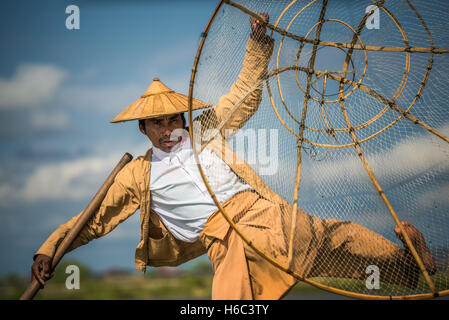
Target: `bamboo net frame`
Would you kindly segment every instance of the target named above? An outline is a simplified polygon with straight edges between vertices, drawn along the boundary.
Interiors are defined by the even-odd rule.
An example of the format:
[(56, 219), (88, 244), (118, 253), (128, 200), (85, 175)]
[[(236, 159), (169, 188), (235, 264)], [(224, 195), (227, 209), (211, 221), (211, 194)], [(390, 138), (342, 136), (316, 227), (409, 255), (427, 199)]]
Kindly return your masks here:
[[(284, 127), (297, 138), (297, 171), (295, 183), (292, 219), (296, 219), (298, 196), (301, 178), (301, 157), (302, 143), (306, 142), (311, 145), (329, 148), (339, 148), (354, 147), (374, 187), (383, 201), (405, 240), (430, 290), (430, 293), (391, 296), (386, 296), (358, 293), (340, 289), (317, 282), (311, 279), (300, 275), (290, 269), (295, 223), (292, 223), (288, 249), (288, 263), (284, 266), (261, 250), (243, 233), (226, 212), (208, 182), (198, 157), (200, 150), (194, 149), (194, 154), (199, 171), (213, 200), (226, 220), (235, 231), (250, 248), (273, 265), (299, 280), (324, 290), (354, 298), (388, 300), (426, 299), (449, 294), (449, 289), (437, 290), (413, 244), (401, 223), (397, 214), (375, 176), (361, 148), (361, 144), (384, 132), (403, 118), (413, 122), (449, 144), (449, 138), (408, 112), (420, 98), (430, 74), (435, 54), (444, 54), (449, 53), (449, 49), (435, 48), (430, 31), (419, 13), (408, 0), (404, 0), (421, 22), (429, 38), (431, 44), (430, 48), (411, 47), (403, 28), (394, 16), (383, 5), (385, 0), (374, 1), (370, 0), (376, 6), (381, 9), (391, 18), (403, 37), (405, 47), (364, 45), (360, 37), (361, 31), (368, 17), (373, 13), (374, 9), (364, 15), (356, 31), (343, 21), (336, 19), (324, 19), (328, 0), (323, 0), (319, 20), (309, 31), (306, 36), (299, 36), (288, 32), (291, 24), (301, 12), (297, 13), (285, 30), (278, 27), (279, 21), (284, 14), (296, 0), (286, 6), (274, 25), (269, 23), (266, 27), (283, 36), (277, 55), (277, 69), (269, 72), (261, 82), (265, 81), (270, 101), (277, 117)], [(387, 98), (362, 83), (367, 64), (366, 51), (393, 52), (404, 52), (406, 56), (405, 66), (401, 81), (391, 100)], [(369, 121), (354, 127), (349, 119), (344, 100), (357, 89), (367, 93), (386, 106)], [(425, 74), (417, 93), (408, 107), (404, 109), (397, 105), (396, 101), (404, 90), (410, 73), (410, 53), (429, 53), (430, 55)], [(221, 0), (216, 8), (203, 32), (192, 70), (189, 89), (189, 118), (190, 136), (193, 142), (193, 116), (191, 107), (197, 70), (204, 44), (211, 26), (219, 11), (225, 4), (238, 9), (244, 13), (255, 18), (262, 19), (258, 14), (237, 3), (227, 0)], [(304, 100), (301, 121), (297, 120), (289, 110), (283, 98), (278, 74), (289, 70), (294, 70), (297, 83), (304, 94)], [(314, 44), (308, 68), (298, 66), (298, 58), (295, 66), (279, 67), (279, 56), (284, 36), (301, 42), (297, 57), (300, 53), (305, 43)], [(327, 71), (323, 72), (313, 69), (318, 46), (325, 46), (348, 50), (346, 55), (343, 69), (340, 76)], [(343, 24), (350, 28), (354, 34), (351, 43), (344, 43), (320, 40), (321, 25), (331, 21)], [(353, 143), (336, 145), (316, 143), (304, 137), (304, 129), (332, 134), (347, 132), (350, 136)], [(392, 110), (399, 114), (397, 118), (383, 128), (368, 137), (359, 140), (355, 132), (369, 125), (381, 117), (388, 110)], [(277, 82), (282, 102), (288, 114), (299, 126), (298, 134), (284, 122), (277, 109), (268, 80), (272, 76), (277, 76)], [(360, 81), (354, 81), (346, 78), (353, 50), (363, 50), (365, 57), (365, 68)], [(317, 101), (320, 105), (326, 129), (322, 129), (307, 127), (305, 123), (309, 99)], [(339, 102), (346, 126), (342, 128), (331, 128), (325, 115), (324, 104), (331, 102)], [(325, 100), (325, 93), (327, 78), (339, 82), (338, 100)], [(321, 99), (315, 99), (309, 95), (312, 84), (312, 74), (323, 78), (323, 87), (321, 93)], [(306, 90), (302, 88), (296, 75), (298, 71), (307, 73), (307, 83)], [(348, 94), (343, 95), (345, 83), (353, 87)], [(244, 99), (241, 99), (231, 111), (228, 118), (236, 111)], [(314, 40), (307, 38), (313, 28), (317, 28)], [(303, 10), (318, 0), (312, 0)]]
[[(302, 147), (302, 139), (304, 131), (307, 112), (308, 102), (309, 101), (312, 77), (313, 73), (308, 73), (307, 84), (303, 106), (301, 121), (299, 128), (299, 138), (297, 142), (297, 168), (296, 181), (294, 191), (293, 205), (292, 212), (292, 223), (291, 227), (288, 251), (288, 260), (287, 265), (289, 269), (292, 262), (293, 256), (293, 245), (296, 228), (296, 223), (298, 211), (298, 192), (300, 184), (301, 179), (302, 159), (301, 155)], [(321, 33), (321, 28), (323, 24), (325, 12), (326, 12), (327, 0), (324, 0), (320, 13), (319, 22), (316, 33), (315, 40), (319, 40)], [(313, 46), (312, 53), (309, 64), (309, 69), (314, 69), (315, 62), (317, 49), (318, 45), (317, 46), (316, 41)]]

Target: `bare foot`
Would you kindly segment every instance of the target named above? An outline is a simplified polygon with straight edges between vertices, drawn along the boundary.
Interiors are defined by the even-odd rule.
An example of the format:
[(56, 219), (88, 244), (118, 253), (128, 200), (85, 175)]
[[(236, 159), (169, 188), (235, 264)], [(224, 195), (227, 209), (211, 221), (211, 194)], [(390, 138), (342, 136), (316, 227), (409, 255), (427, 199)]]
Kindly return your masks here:
[[(436, 272), (436, 265), (432, 255), (430, 251), (427, 246), (423, 236), (421, 232), (407, 221), (400, 221), (405, 230), (413, 245), (421, 259), (427, 271), (431, 275)], [(397, 225), (394, 229), (397, 237), (403, 242), (404, 246), (404, 250), (408, 251), (411, 254), (410, 250), (407, 245), (405, 240)]]

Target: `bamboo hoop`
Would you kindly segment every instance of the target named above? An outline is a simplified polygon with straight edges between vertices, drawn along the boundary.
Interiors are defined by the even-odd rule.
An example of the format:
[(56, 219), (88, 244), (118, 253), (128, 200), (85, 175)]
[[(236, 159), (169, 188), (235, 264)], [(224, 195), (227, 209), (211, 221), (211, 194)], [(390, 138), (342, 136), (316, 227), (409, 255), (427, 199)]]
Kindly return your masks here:
[[(428, 131), (449, 143), (449, 138), (439, 131), (434, 129), (425, 123), (409, 113), (409, 111), (412, 106), (419, 98), (420, 93), (415, 97), (414, 101), (407, 109), (403, 109), (377, 92), (361, 84), (362, 85), (358, 85), (359, 89), (369, 94), (383, 103), (387, 107), (397, 112), (401, 115), (391, 123), (381, 130), (365, 138), (358, 141), (360, 144), (372, 138), (385, 131), (393, 125), (403, 117), (421, 126)], [(267, 74), (266, 79), (272, 76), (276, 73), (281, 73), (290, 70), (296, 69), (305, 72), (313, 72), (324, 77), (325, 73), (323, 72), (302, 67), (288, 66), (279, 69), (271, 71)], [(285, 124), (278, 112), (272, 97), (271, 89), (268, 81), (266, 82), (268, 94), (274, 110), (279, 120), (288, 131), (294, 135), (298, 136), (290, 127)], [(304, 141), (312, 145), (329, 148), (342, 148), (354, 146), (354, 143), (338, 145), (334, 145), (317, 143), (303, 137)], [(331, 78), (336, 81), (342, 81), (352, 85), (357, 85), (357, 84), (348, 79), (343, 78), (332, 74), (327, 74), (327, 77)], [(332, 129), (333, 132), (346, 132), (339, 129)], [(356, 130), (357, 126), (352, 128)]]
[[(410, 72), (410, 53), (406, 51), (406, 58), (403, 76), (399, 85), (392, 99), (393, 102), (397, 100), (404, 89)], [(387, 9), (382, 6), (382, 8), (393, 21), (403, 37), (405, 46), (408, 46), (409, 42), (402, 26), (397, 20)], [(373, 123), (377, 120), (390, 108), (384, 107), (379, 113), (369, 120), (353, 128), (357, 130), (361, 129)], [(365, 64), (364, 69), (360, 78), (356, 85), (353, 85), (353, 89), (349, 93), (344, 96), (345, 99), (357, 89), (357, 86), (361, 84), (366, 73), (368, 61), (366, 50), (363, 50), (364, 54)], [(296, 122), (299, 123), (295, 117), (291, 113), (285, 103), (281, 88), (279, 74), (277, 76), (277, 82), (281, 101), (290, 117)], [(307, 38), (310, 33), (318, 24), (330, 21), (337, 22), (343, 24), (350, 29), (355, 35), (355, 31), (349, 24), (337, 19), (327, 19), (322, 22), (317, 23), (311, 27), (305, 38)], [(277, 54), (276, 66), (279, 70), (279, 58), (283, 43), (285, 37), (282, 37)], [(286, 29), (288, 31), (292, 23), (302, 11), (310, 5), (307, 5), (296, 14), (292, 19)], [(299, 87), (306, 97), (308, 95), (302, 87), (297, 77), (297, 72), (295, 72), (296, 81)], [(296, 57), (296, 66), (298, 66), (299, 58), (299, 54), (303, 46), (304, 42), (302, 42)], [(347, 132), (348, 128), (334, 128), (333, 132)], [(306, 126), (305, 128), (312, 131), (328, 132), (319, 129)], [(363, 49), (365, 46), (359, 34), (357, 37)], [(276, 27), (286, 10), (284, 10), (274, 26)], [(339, 101), (339, 99), (334, 100), (326, 100), (325, 103), (334, 103)], [(317, 102), (321, 102), (312, 96), (309, 97)], [(398, 121), (394, 121), (395, 124)]]
[[(299, 281), (302, 281), (321, 289), (337, 294), (360, 299), (383, 300), (414, 300), (427, 299), (435, 297), (435, 292), (409, 295), (391, 296), (371, 295), (353, 292), (329, 286), (305, 277), (287, 268), (271, 257), (267, 255), (256, 247), (240, 230), (226, 212), (226, 211), (216, 197), (208, 182), (198, 158), (198, 154), (196, 148), (194, 148), (194, 156), (201, 176), (207, 189), (222, 215), (232, 228), (250, 248), (263, 258), (274, 266), (289, 274)], [(214, 11), (202, 35), (202, 38), (194, 61), (189, 88), (189, 97), (188, 101), (189, 105), (188, 113), (189, 119), (189, 131), (190, 137), (193, 142), (193, 126), (192, 103), (194, 84), (198, 65), (203, 47), (210, 27), (215, 19), (218, 12), (224, 3), (239, 9), (244, 12), (260, 20), (262, 17), (244, 7), (229, 0), (221, 0)], [(420, 48), (382, 47), (368, 46), (364, 50), (390, 51), (397, 52), (419, 52), (436, 54), (443, 53), (449, 53), (449, 49), (427, 48)], [(289, 33), (272, 25), (268, 24), (269, 28), (283, 35), (288, 36), (296, 40), (312, 43), (312, 41)], [(283, 67), (266, 75), (267, 89), (271, 100), (272, 96), (268, 82), (268, 78), (278, 72), (282, 72), (296, 67)], [(343, 44), (332, 42), (318, 41), (318, 45), (324, 45), (338, 47), (351, 48), (348, 44)], [(305, 68), (298, 68), (298, 70), (311, 73), (319, 73), (318, 71)], [(449, 289), (436, 292), (440, 296), (449, 295)], [(361, 83), (358, 87), (374, 93), (375, 91), (365, 87)], [(351, 49), (358, 50), (363, 49), (359, 46), (355, 45)], [(388, 105), (395, 110), (400, 107), (394, 108), (394, 103)], [(387, 99), (376, 93), (376, 97), (381, 97), (386, 100)], [(326, 74), (331, 78), (336, 77), (331, 74)], [(415, 122), (423, 126), (424, 122)], [(448, 143), (449, 139), (443, 136)], [(354, 143), (347, 146), (354, 146)], [(409, 114), (408, 117), (413, 117)], [(366, 14), (364, 18), (366, 21)]]
[[(407, 52), (426, 53), (441, 54), (445, 53), (449, 53), (449, 49), (435, 48), (407, 47), (383, 46), (372, 46), (370, 45), (363, 48), (359, 45), (352, 46), (348, 43), (344, 43), (319, 40), (318, 45), (334, 47), (339, 47), (348, 49), (351, 48), (355, 50), (381, 51), (388, 52)], [(311, 39), (307, 39), (304, 37), (295, 35), (275, 26), (271, 24), (268, 24), (267, 27), (272, 30), (282, 35), (293, 39), (302, 42), (313, 44), (315, 42)], [(257, 14), (239, 4), (229, 0), (224, 0), (225, 3), (238, 9), (239, 9), (245, 13), (258, 19), (263, 19)]]
[[(355, 34), (355, 31), (350, 25), (343, 21), (336, 19), (326, 19), (319, 22), (312, 26), (306, 36), (307, 37), (318, 24), (323, 24), (330, 21), (340, 23), (344, 25), (350, 29)], [(367, 55), (366, 50), (363, 50), (364, 58), (364, 68), (361, 76), (357, 83), (362, 83), (363, 80), (366, 74), (368, 63), (368, 59)], [(295, 72), (295, 78), (299, 88), (305, 95), (305, 92), (301, 85), (299, 80), (297, 77), (297, 72)], [(295, 58), (296, 62), (296, 66), (298, 66), (299, 62), (300, 53), (303, 47), (300, 47), (299, 51)], [(338, 102), (338, 98), (334, 100), (328, 100), (322, 101), (325, 103), (333, 103)], [(279, 55), (281, 48), (282, 42), (279, 48), (276, 67), (279, 68)], [(345, 98), (349, 97), (356, 89), (355, 87), (345, 95)], [(361, 45), (364, 46), (364, 44), (360, 36), (357, 37)], [(279, 75), (278, 78), (278, 87), (281, 92), (280, 86)], [(314, 101), (321, 102), (312, 96), (311, 95), (311, 99), (316, 100)], [(339, 49), (344, 50), (344, 49), (337, 47)], [(351, 62), (352, 64), (352, 59)]]
[[(283, 104), (285, 109), (290, 117), (299, 125), (301, 125), (301, 124), (294, 116), (290, 111), (283, 98), (281, 89), (279, 75), (277, 76), (278, 86), (281, 96), (281, 100)], [(298, 15), (299, 15), (306, 9), (311, 5), (317, 1), (318, 0), (315, 0), (310, 2), (299, 11), (292, 19), (287, 27), (287, 31)], [(283, 16), (287, 11), (290, 7), (292, 5), (297, 1), (293, 0), (283, 11), (278, 18), (275, 24), (275, 26), (277, 26)], [(279, 68), (279, 62), (278, 64), (279, 59), (280, 51), (282, 47), (284, 39), (284, 36), (281, 40), (277, 55), (277, 68)], [(304, 42), (301, 42), (300, 49), (299, 48), (300, 51), (303, 46)], [(273, 36), (274, 30), (272, 30), (271, 37)], [(315, 50), (312, 54), (316, 54)], [(307, 37), (310, 32), (309, 30), (309, 33), (305, 36)]]
[[(410, 63), (410, 52), (415, 52), (412, 50), (404, 50), (406, 53), (406, 66), (401, 83), (391, 101), (385, 98), (381, 98), (381, 102), (388, 101), (384, 108), (375, 116), (365, 123), (353, 127), (354, 130), (359, 130), (371, 124), (382, 116), (390, 107), (401, 114), (384, 128), (373, 134), (359, 141), (361, 143), (373, 138), (386, 130), (396, 123), (404, 116), (415, 123), (420, 125), (430, 132), (441, 138), (447, 142), (449, 141), (444, 135), (408, 113), (411, 108), (421, 96), (432, 68), (434, 53), (449, 53), (449, 49), (441, 51), (435, 50), (430, 32), (424, 21), (418, 12), (408, 0), (407, 3), (415, 13), (425, 29), (431, 43), (429, 62), (423, 79), (417, 93), (409, 106), (404, 111), (393, 103), (395, 102), (405, 87), (409, 73)], [(302, 138), (288, 127), (281, 117), (276, 108), (271, 92), (268, 81), (266, 82), (271, 103), (274, 109), (276, 115), (280, 121), (287, 130), (298, 138)], [(401, 33), (405, 42), (406, 48), (410, 48), (408, 45), (408, 40), (403, 28), (394, 16), (385, 8), (381, 4), (381, 7), (393, 21)], [(356, 145), (352, 143), (341, 145), (336, 145), (317, 143), (303, 137), (304, 141), (314, 146), (332, 148), (342, 148)], [(244, 12), (257, 18), (261, 19), (259, 15), (238, 4), (225, 0), (224, 2), (239, 9)], [(355, 87), (362, 88), (362, 83), (354, 83), (343, 77), (342, 79), (330, 73), (329, 78), (350, 83)], [(275, 25), (269, 26), (272, 31), (272, 35), (274, 31), (278, 32), (284, 36), (285, 32), (279, 32), (277, 25), (281, 19), (279, 17)], [(324, 45), (321, 41), (317, 41), (311, 40), (306, 37), (299, 37), (301, 42), (316, 43)], [(355, 45), (341, 46), (348, 48), (369, 50), (368, 46), (362, 44), (360, 48)], [(348, 132), (348, 128), (334, 128), (332, 132)], [(282, 12), (282, 16), (287, 10), (297, 0), (293, 0)], [(317, 71), (304, 68), (302, 70), (307, 73), (312, 72), (318, 73)], [(308, 129), (314, 131), (320, 131), (319, 129), (306, 127)], [(369, 0), (376, 5), (382, 1), (377, 2)], [(373, 97), (380, 98), (379, 94), (373, 95)], [(365, 16), (368, 16), (372, 13), (368, 12)], [(301, 10), (302, 12), (308, 5)], [(289, 111), (287, 112), (294, 118)], [(370, 88), (369, 91), (374, 92)], [(382, 50), (375, 50), (380, 51), (386, 51)]]

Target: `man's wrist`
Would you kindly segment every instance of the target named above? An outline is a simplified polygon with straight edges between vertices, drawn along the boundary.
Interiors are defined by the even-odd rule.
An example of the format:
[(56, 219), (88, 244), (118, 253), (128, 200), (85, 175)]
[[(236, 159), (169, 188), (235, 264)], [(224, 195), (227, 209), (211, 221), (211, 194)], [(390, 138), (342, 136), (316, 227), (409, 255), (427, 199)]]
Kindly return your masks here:
[(262, 43), (269, 43), (271, 40), (271, 38), (267, 35), (266, 34), (262, 35), (256, 35), (255, 33), (251, 33), (250, 36), (251, 39)]

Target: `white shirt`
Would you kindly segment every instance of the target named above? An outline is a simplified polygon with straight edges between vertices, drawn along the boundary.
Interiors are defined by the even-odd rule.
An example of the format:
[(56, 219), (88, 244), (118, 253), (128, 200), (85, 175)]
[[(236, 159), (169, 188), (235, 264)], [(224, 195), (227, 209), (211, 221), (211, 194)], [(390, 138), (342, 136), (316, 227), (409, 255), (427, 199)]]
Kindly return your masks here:
[[(151, 198), (151, 207), (157, 214), (166, 227), (177, 239), (188, 242), (194, 242), (202, 231), (210, 215), (218, 209), (207, 190), (199, 172), (194, 156), (189, 137), (183, 137), (182, 141), (170, 152), (165, 152), (153, 146), (150, 186)], [(252, 188), (248, 184), (244, 183), (229, 167), (225, 162), (209, 149), (205, 148), (199, 155), (199, 160), (210, 186), (220, 203), (224, 203), (238, 192)]]

